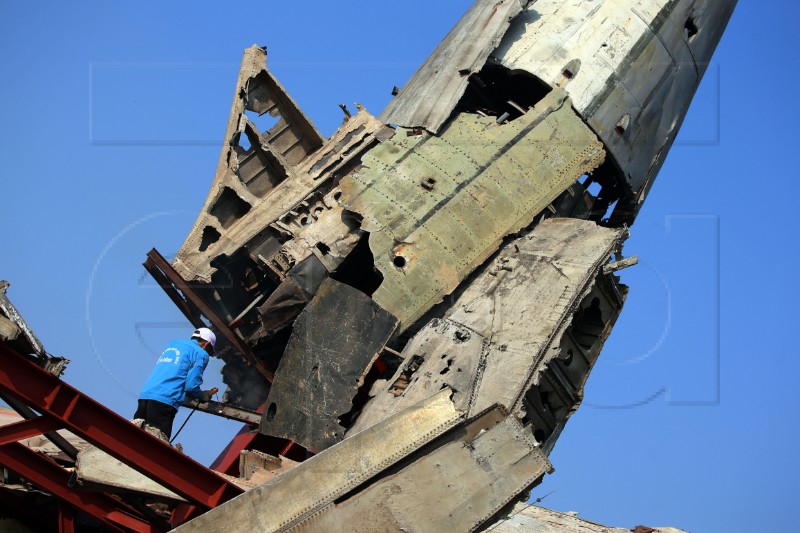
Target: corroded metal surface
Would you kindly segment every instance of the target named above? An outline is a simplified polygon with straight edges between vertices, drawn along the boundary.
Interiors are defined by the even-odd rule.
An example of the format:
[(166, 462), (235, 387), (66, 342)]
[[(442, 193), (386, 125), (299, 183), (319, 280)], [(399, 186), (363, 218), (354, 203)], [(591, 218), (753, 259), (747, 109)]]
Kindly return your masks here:
[(181, 527), (175, 531), (395, 531), (474, 531), (552, 471), (550, 463), (524, 427), (500, 407), (495, 407), (467, 420), (457, 414), (450, 399), (451, 390), (445, 390), (338, 444), (243, 495)]
[(506, 417), (497, 422), (486, 420), (497, 415), (496, 409), (481, 417), (456, 438), (420, 457), (395, 473), (386, 476), (346, 499), (326, 507), (288, 531), (419, 531), (448, 533), (474, 531), (518, 495), (537, 483), (551, 468), (550, 463), (525, 430), (513, 417)]
[[(177, 278), (162, 266), (150, 271), (195, 326), (207, 319), (229, 343), (219, 342), (229, 405), (212, 404), (207, 409), (254, 422), (257, 408), (265, 407), (258, 437), (271, 452), (242, 454), (242, 479), (212, 475), (160, 444), (138, 440), (139, 435), (69, 387), (29, 371), (5, 345), (4, 388), (37, 406), (42, 416), (5, 429), (5, 459), (27, 480), (77, 506), (92, 503), (67, 487), (67, 472), (12, 440), (53, 428), (56, 419), (120, 457), (114, 460), (95, 449), (83, 450), (77, 465), (79, 483), (176, 499), (180, 495), (207, 508), (245, 489), (253, 489), (180, 529), (209, 531), (362, 530), (473, 531), (511, 512), (493, 531), (617, 531), (552, 512), (512, 506), (551, 469), (547, 458), (571, 414), (581, 404), (585, 382), (628, 294), (615, 272), (636, 262), (622, 257), (622, 243), (671, 145), (736, 1), (732, 0), (478, 0), (377, 120), (361, 108), (326, 141), (266, 67), (266, 50), (254, 46), (245, 52), (218, 167), (206, 204), (174, 260)], [(0, 283), (0, 337), (38, 355), (41, 364), (58, 375), (65, 361), (52, 362), (7, 301)], [(169, 490), (154, 485), (137, 470), (145, 471)], [(154, 452), (174, 463), (153, 462)], [(635, 532), (668, 531), (636, 526)], [(94, 501), (115, 507), (116, 498)]]
[(496, 250), (503, 237), (529, 224), (535, 216), (582, 175), (599, 166), (605, 155), (601, 144), (572, 111), (564, 93), (554, 90), (533, 109), (513, 122), (499, 125), (494, 120), (473, 115), (459, 115), (437, 136), (402, 129), (390, 140), (377, 147), (363, 158), (363, 170), (342, 179), (345, 207), (365, 217), (361, 229), (370, 232), (370, 244), (377, 268), (383, 273), (383, 282), (373, 296), (378, 303), (401, 320), (401, 332), (452, 290), (474, 269)]
[[(468, 530), (479, 526), (535, 482), (532, 477), (502, 466), (503, 438), (489, 437), (513, 425), (514, 442), (546, 458), (583, 396), (584, 384), (622, 308), (628, 290), (614, 273), (636, 261), (622, 257), (622, 242), (670, 146), (736, 1), (730, 0), (598, 0), (593, 2), (500, 0), (475, 4), (380, 117), (398, 127), (386, 127), (362, 109), (325, 142), (262, 65), (257, 48), (246, 53), (220, 167), (209, 202), (175, 262), (263, 360), (278, 371), (260, 430), (316, 450), (334, 446), (197, 522), (198, 529), (231, 527), (222, 511), (244, 518), (243, 529), (412, 529), (441, 521), (443, 529)], [(280, 113), (302, 151), (293, 151), (244, 117), (244, 107), (262, 113), (282, 101)], [(408, 416), (441, 388), (448, 392), (440, 413), (448, 423), (411, 427)], [(321, 288), (297, 292), (291, 272), (311, 260), (326, 280)], [(448, 433), (456, 419), (475, 421), (490, 412), (501, 422), (481, 435)], [(451, 482), (458, 492), (450, 501), (435, 500), (436, 488)], [(476, 443), (491, 443), (487, 457), (474, 454)], [(237, 397), (253, 382), (239, 379)], [(284, 510), (266, 503), (288, 502)]]
[(521, 533), (526, 532), (549, 533), (632, 533), (689, 533), (683, 530), (670, 527), (662, 527), (652, 528), (641, 526), (634, 528), (621, 528), (604, 526), (579, 517), (574, 513), (564, 513), (524, 503), (519, 503), (503, 518), (495, 524), (481, 530), (490, 533)]
[(453, 402), (460, 413), (467, 413), (472, 402), (471, 392), (485, 362), (489, 341), (479, 334), (453, 321), (434, 319), (409, 341), (402, 353), (404, 362), (393, 376), (379, 387), (373, 387), (374, 398), (366, 405), (356, 422), (349, 430), (349, 434), (355, 434), (393, 414), (415, 404), (444, 387), (453, 389)]
[(576, 109), (599, 136), (621, 169), (629, 186), (636, 197), (637, 210), (672, 144), (690, 103), (735, 5), (737, 0), (610, 0), (586, 1), (536, 0), (513, 22), (502, 43), (493, 54), (498, 63), (512, 70), (523, 70), (554, 86), (562, 87), (570, 96)]
[[(476, 2), (389, 107), (382, 118), (406, 127), (392, 129), (359, 108), (329, 140), (323, 140), (265, 67), (266, 52), (258, 47), (247, 50), (238, 82), (225, 145), (208, 204), (175, 260), (175, 267), (197, 282), (199, 294), (228, 321), (268, 368), (276, 368), (285, 352), (293, 320), (306, 301), (298, 300), (291, 313), (277, 314), (269, 303), (283, 298), (287, 275), (313, 255), (329, 276), (372, 296), (375, 302), (401, 321), (391, 345), (398, 350), (422, 325), (419, 320), (437, 306), (499, 249), (503, 239), (551, 214), (588, 220), (620, 229), (631, 223), (674, 135), (735, 2), (719, 0), (599, 0), (595, 2), (504, 1)], [(265, 399), (266, 388), (253, 381), (239, 355), (223, 350), (228, 397), (250, 410)], [(280, 114), (279, 125), (260, 133), (246, 111)], [(614, 304), (602, 323), (613, 324), (619, 305)], [(590, 368), (596, 347), (583, 358)], [(564, 405), (575, 403), (574, 390)], [(563, 338), (563, 327), (551, 335)], [(577, 303), (587, 295), (571, 295)], [(354, 369), (361, 376), (370, 369)]]
[(456, 425), (461, 419), (449, 398), (451, 391), (444, 390), (422, 402), (330, 448), (281, 475), (180, 527), (175, 531), (198, 531), (236, 533), (279, 531), (313, 514)]
[(527, 0), (498, 0), (490, 2), (476, 1), (454, 28), (448, 34), (382, 113), (379, 118), (383, 122), (409, 128), (421, 127), (435, 134), (448, 118), (466, 89), (469, 76), (480, 70), (507, 30), (513, 18), (520, 13)]
[[(266, 50), (253, 46), (245, 51), (236, 87), (224, 144), (208, 199), (192, 229), (174, 259), (173, 266), (187, 280), (210, 281), (214, 268), (210, 264), (216, 257), (232, 254), (264, 230), (268, 223), (277, 219), (301, 202), (334, 172), (356, 154), (361, 145), (384, 126), (363, 109), (344, 124), (331, 139), (326, 141), (266, 67)], [(261, 133), (245, 112), (251, 112), (257, 115), (271, 115), (279, 120), (268, 130)]]
[(348, 286), (327, 278), (322, 284), (314, 297), (295, 322), (293, 332), (276, 374), (276, 380), (270, 390), (266, 402), (267, 407), (261, 422), (260, 432), (296, 441), (308, 449), (322, 450), (341, 440), (345, 431), (339, 419), (352, 409), (352, 400), (366, 372), (394, 331), (398, 321), (364, 294)]
[[(585, 380), (600, 348), (607, 324), (613, 323), (623, 304), (612, 280), (605, 279), (602, 269), (626, 235), (625, 231), (599, 227), (591, 222), (565, 218), (543, 221), (529, 234), (508, 242), (496, 256), (456, 295), (443, 320), (435, 319), (410, 340), (403, 351), (404, 363), (382, 387), (373, 390), (374, 397), (365, 407), (351, 431), (357, 432), (402, 409), (444, 386), (453, 389), (456, 408), (473, 416), (497, 402), (533, 424), (530, 430), (542, 442), (554, 436), (580, 401)], [(553, 391), (546, 404), (530, 400), (533, 387)], [(607, 286), (613, 295), (608, 297), (598, 285)], [(602, 283), (596, 281), (597, 276), (606, 280)]]

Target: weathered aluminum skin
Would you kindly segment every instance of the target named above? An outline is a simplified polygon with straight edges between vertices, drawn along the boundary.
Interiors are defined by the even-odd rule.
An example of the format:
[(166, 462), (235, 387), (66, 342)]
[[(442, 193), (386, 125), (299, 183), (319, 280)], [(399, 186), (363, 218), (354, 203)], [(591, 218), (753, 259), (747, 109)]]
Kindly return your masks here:
[[(736, 4), (736, 0), (535, 0), (526, 4), (521, 13), (507, 4), (503, 5), (511, 22), (500, 43), (489, 55), (483, 53), (503, 27), (478, 26), (479, 21), (499, 22), (491, 17), (490, 2), (477, 2), (383, 112), (380, 119), (410, 128), (421, 127), (436, 133), (455, 108), (467, 85), (467, 77), (480, 70), (479, 58), (492, 65), (501, 65), (514, 72), (526, 72), (551, 86), (563, 88), (571, 97), (575, 108), (601, 139), (623, 174), (633, 199), (620, 207), (627, 212), (617, 214), (622, 220), (632, 221), (673, 143), (690, 103)], [(474, 45), (455, 50), (455, 43), (474, 38)], [(480, 54), (469, 55), (474, 47), (483, 47)]]
[[(474, 531), (514, 499), (539, 481), (551, 468), (547, 458), (515, 417), (506, 417), (473, 435), (467, 434), (423, 455), (404, 468), (373, 483), (344, 500), (328, 506), (288, 531), (346, 532), (355, 531), (390, 531), (463, 532)], [(495, 416), (495, 411), (486, 416)]]
[(82, 449), (78, 455), (75, 465), (76, 482), (85, 490), (102, 490), (114, 493), (118, 492), (139, 494), (179, 502), (187, 501), (180, 496), (159, 484), (105, 452), (94, 446), (88, 445)]
[[(483, 530), (488, 533), (521, 533), (526, 532), (549, 533), (630, 533), (638, 530), (631, 528), (620, 528), (603, 526), (579, 517), (569, 513), (564, 513), (523, 503), (516, 505), (509, 515), (493, 525)], [(640, 526), (639, 531), (647, 531), (651, 533), (689, 533), (685, 531), (670, 527), (645, 528)]]
[(180, 527), (174, 531), (193, 531), (237, 533), (280, 531), (310, 516), (395, 463), (454, 427), (462, 418), (455, 410), (450, 399), (451, 391), (444, 390), (420, 403), (330, 448), (283, 474), (235, 498)]
[(284, 473), (180, 527), (176, 531), (234, 532), (243, 531), (474, 531), (552, 471), (550, 463), (522, 425), (501, 408), (496, 406), (468, 420), (456, 412), (450, 399), (451, 390), (445, 389), (438, 393), (327, 450)]
[(575, 108), (599, 136), (621, 169), (636, 199), (636, 210), (641, 203), (676, 136), (690, 103), (735, 6), (737, 0), (598, 0), (591, 2), (580, 0), (536, 0), (512, 24), (498, 49), (493, 52), (493, 61), (513, 70), (524, 70), (551, 85), (563, 88), (571, 97)]
[[(517, 1), (477, 2), (386, 111), (402, 124), (422, 125), (437, 135), (415, 128), (389, 129), (362, 110), (344, 123), (329, 141), (324, 141), (265, 67), (266, 53), (256, 46), (245, 53), (219, 167), (209, 200), (174, 264), (184, 277), (202, 282), (203, 298), (225, 318), (244, 317), (240, 334), (272, 368), (277, 364), (285, 344), (273, 343), (273, 330), (260, 323), (252, 309), (267, 299), (294, 266), (313, 254), (330, 273), (345, 266), (359, 244), (367, 242), (383, 279), (373, 299), (400, 319), (401, 334), (456, 287), (498, 248), (501, 239), (534, 221), (545, 208), (562, 215), (603, 220), (616, 227), (631, 223), (669, 146), (735, 2), (718, 0), (599, 0), (595, 2)], [(260, 134), (244, 112), (279, 113), (279, 124)], [(503, 85), (520, 83), (518, 92), (496, 94), (499, 106), (474, 104)], [(238, 376), (231, 398), (246, 398), (253, 382)], [(561, 209), (566, 192), (578, 199), (577, 211)], [(520, 138), (503, 136), (527, 123), (536, 126)], [(544, 97), (521, 77), (545, 86), (553, 90)], [(569, 167), (569, 158), (585, 149), (583, 165)], [(235, 356), (228, 354), (228, 375), (237, 376)], [(587, 191), (591, 181), (602, 184), (597, 197)], [(249, 395), (258, 403), (266, 392)]]
[[(584, 384), (601, 346), (606, 324), (613, 323), (622, 306), (622, 298), (604, 297), (595, 284), (611, 254), (619, 249), (626, 234), (625, 230), (600, 227), (591, 222), (564, 218), (543, 221), (528, 234), (508, 242), (497, 256), (491, 261), (456, 295), (443, 320), (435, 319), (410, 340), (403, 350), (404, 363), (381, 388), (373, 387), (374, 398), (366, 405), (351, 431), (355, 433), (416, 402), (444, 386), (454, 390), (454, 402), (458, 410), (472, 416), (497, 403), (534, 422), (531, 431), (543, 441), (565, 422), (580, 401)], [(596, 297), (600, 329), (592, 339), (573, 340), (586, 329), (575, 324), (575, 314), (592, 305)], [(526, 394), (535, 384), (553, 391), (550, 405), (532, 404), (526, 400)], [(408, 382), (400, 389), (398, 382)]]
[(482, 68), (491, 52), (497, 47), (502, 37), (507, 31), (512, 19), (520, 13), (528, 0), (499, 0), (489, 2), (480, 0), (473, 5), (389, 104), (379, 117), (382, 122), (409, 128), (422, 127), (435, 134), (448, 118), (466, 89), (469, 76)]
[(446, 295), (452, 292), (466, 276), (495, 252), (503, 237), (529, 224), (534, 217), (581, 176), (599, 166), (606, 154), (593, 134), (573, 112), (563, 92), (554, 90), (529, 112), (510, 123), (498, 124), (491, 118), (463, 114), (456, 117), (436, 136), (401, 129), (389, 140), (369, 152), (363, 159), (363, 169), (342, 179), (343, 202), (347, 208), (363, 216), (362, 230), (370, 232), (370, 247), (384, 279), (373, 297), (377, 303), (400, 319), (399, 331), (403, 331)]
[[(358, 153), (358, 148), (384, 126), (362, 109), (350, 119), (327, 142), (321, 135), (266, 67), (266, 50), (253, 46), (245, 51), (235, 91), (227, 130), (216, 173), (206, 203), (172, 264), (184, 279), (209, 282), (214, 269), (210, 262), (222, 255), (232, 255), (268, 225), (299, 204), (314, 191), (337, 169)], [(245, 110), (280, 118), (269, 131), (260, 132), (247, 116)]]

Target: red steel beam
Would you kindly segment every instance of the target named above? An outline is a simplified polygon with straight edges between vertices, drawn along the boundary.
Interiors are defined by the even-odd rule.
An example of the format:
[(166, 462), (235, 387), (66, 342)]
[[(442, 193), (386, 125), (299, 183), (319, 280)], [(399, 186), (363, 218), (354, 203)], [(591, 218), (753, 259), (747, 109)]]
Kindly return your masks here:
[(170, 281), (149, 256), (143, 265), (150, 274), (167, 295), (183, 313), (185, 316), (195, 328), (205, 327), (205, 325), (197, 314), (196, 310), (190, 306), (189, 302), (181, 296)]
[(161, 441), (133, 425), (115, 413), (24, 358), (9, 348), (0, 344), (0, 390), (20, 399), (42, 414), (56, 419), (70, 431), (143, 474), (201, 507), (212, 508), (243, 492), (240, 488)]
[(75, 509), (70, 505), (62, 501), (59, 504), (58, 512), (59, 528), (59, 533), (75, 533), (74, 521)]
[[(258, 358), (247, 343), (229, 327), (227, 323), (210, 307), (163, 257), (154, 247), (147, 255), (148, 258), (184, 296), (191, 303), (202, 313), (248, 362), (253, 365), (268, 382), (273, 383), (274, 375)], [(184, 306), (175, 302), (183, 310)], [(191, 321), (192, 317), (187, 314), (187, 318)], [(158, 275), (153, 276), (158, 282)], [(169, 296), (167, 288), (162, 285)], [(149, 266), (146, 261), (145, 266)]]
[(40, 416), (35, 418), (14, 423), (0, 427), (0, 445), (2, 445), (40, 435), (59, 429), (63, 427), (56, 419), (44, 416)]
[[(67, 456), (74, 460), (77, 458), (78, 451), (73, 445), (68, 442), (66, 438), (56, 432), (48, 432), (43, 435), (49, 440)], [(29, 419), (36, 418), (38, 415), (24, 403), (8, 395), (4, 395), (0, 393), (0, 399), (12, 408), (21, 416), (25, 419)]]
[(159, 530), (127, 510), (121, 502), (107, 495), (99, 493), (71, 491), (68, 486), (70, 474), (62, 468), (48, 459), (19, 443), (11, 443), (0, 446), (0, 464), (37, 486), (70, 505), (82, 510), (115, 531), (155, 532)]

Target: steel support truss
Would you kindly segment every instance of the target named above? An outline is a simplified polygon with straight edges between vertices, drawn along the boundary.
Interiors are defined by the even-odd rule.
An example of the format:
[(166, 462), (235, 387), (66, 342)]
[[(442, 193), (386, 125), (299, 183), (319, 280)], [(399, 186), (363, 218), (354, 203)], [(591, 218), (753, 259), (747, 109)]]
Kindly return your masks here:
[(240, 488), (132, 424), (126, 420), (36, 365), (5, 345), (0, 344), (0, 392), (35, 410), (39, 416), (0, 428), (0, 464), (60, 499), (61, 505), (59, 515), (60, 528), (67, 531), (71, 528), (73, 508), (83, 511), (114, 530), (157, 531), (164, 528), (143, 513), (106, 494), (75, 491), (68, 484), (70, 473), (54, 462), (17, 442), (22, 439), (62, 429), (66, 429), (186, 499), (200, 509), (210, 509), (241, 493)]

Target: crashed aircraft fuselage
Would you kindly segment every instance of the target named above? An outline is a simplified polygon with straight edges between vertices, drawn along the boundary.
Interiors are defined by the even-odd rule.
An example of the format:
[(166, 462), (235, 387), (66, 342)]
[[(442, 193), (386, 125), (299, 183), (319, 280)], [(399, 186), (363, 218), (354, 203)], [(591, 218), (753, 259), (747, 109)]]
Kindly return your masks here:
[[(228, 405), (251, 411), (264, 407), (259, 432), (294, 443), (316, 456), (186, 526), (205, 528), (236, 508), (247, 517), (234, 527), (278, 530), (293, 527), (330, 530), (361, 523), (410, 530), (438, 520), (443, 531), (481, 528), (551, 470), (547, 457), (571, 413), (581, 404), (585, 381), (622, 308), (628, 289), (614, 272), (636, 261), (622, 256), (622, 245), (671, 145), (734, 6), (734, 0), (611, 0), (584, 2), (501, 0), (475, 3), (377, 119), (361, 108), (326, 140), (266, 68), (266, 50), (255, 46), (245, 51), (219, 165), (206, 204), (170, 267), (151, 259), (146, 264), (193, 323), (207, 318), (230, 344), (222, 351)], [(461, 488), (448, 496), (448, 504), (409, 514), (455, 483)], [(253, 512), (252, 500), (278, 494), (292, 503)], [(278, 120), (269, 131), (257, 131), (251, 114), (269, 115)], [(309, 487), (310, 475), (331, 468), (346, 471)], [(377, 514), (369, 502), (390, 502)]]

